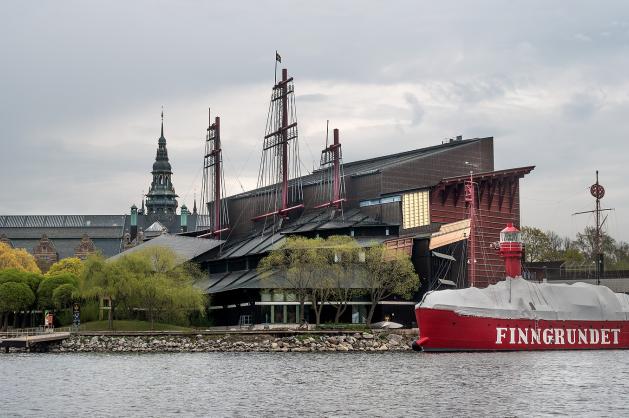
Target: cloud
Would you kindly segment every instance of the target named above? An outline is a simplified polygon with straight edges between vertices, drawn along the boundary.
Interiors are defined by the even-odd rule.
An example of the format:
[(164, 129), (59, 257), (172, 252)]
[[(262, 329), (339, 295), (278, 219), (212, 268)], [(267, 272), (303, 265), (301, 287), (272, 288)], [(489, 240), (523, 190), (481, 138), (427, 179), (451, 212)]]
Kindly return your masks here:
[(416, 96), (411, 93), (404, 93), (404, 98), (406, 102), (409, 106), (411, 114), (410, 122), (411, 126), (417, 126), (421, 121), (424, 115), (424, 110)]
[[(535, 164), (537, 169), (522, 181), (522, 222), (572, 236), (584, 224), (572, 220), (570, 213), (592, 204), (585, 191), (595, 170), (600, 168), (607, 190), (606, 203), (617, 208), (614, 237), (629, 241), (629, 196), (624, 191), (629, 105), (629, 58), (626, 53), (629, 24), (617, 17), (629, 15), (629, 3), (611, 1), (603, 9), (595, 4), (577, 3), (566, 13), (564, 4), (540, 1), (524, 4), (488, 0), (463, 9), (458, 2), (421, 3), (401, 0), (394, 8), (382, 2), (359, 0), (326, 5), (304, 1), (279, 1), (272, 9), (265, 2), (177, 3), (138, 0), (132, 3), (93, 4), (61, 1), (40, 4), (10, 3), (3, 9), (10, 18), (1, 26), (0, 107), (0, 175), (4, 199), (0, 199), (0, 213), (123, 213), (149, 185), (157, 138), (161, 104), (166, 108), (166, 134), (179, 201), (188, 204), (200, 187), (200, 174), (208, 105), (222, 120), (226, 183), (231, 194), (255, 186), (277, 48), (295, 81), (302, 158), (306, 167), (316, 164), (325, 140), (325, 121), (340, 129), (345, 162), (436, 144), (448, 136), (495, 136), (496, 169)], [(321, 30), (322, 21), (335, 30)]]
[(562, 107), (563, 114), (568, 118), (572, 120), (581, 121), (585, 120), (591, 117), (602, 108), (604, 99), (595, 95), (587, 93), (577, 93), (572, 96), (569, 101), (565, 103)]

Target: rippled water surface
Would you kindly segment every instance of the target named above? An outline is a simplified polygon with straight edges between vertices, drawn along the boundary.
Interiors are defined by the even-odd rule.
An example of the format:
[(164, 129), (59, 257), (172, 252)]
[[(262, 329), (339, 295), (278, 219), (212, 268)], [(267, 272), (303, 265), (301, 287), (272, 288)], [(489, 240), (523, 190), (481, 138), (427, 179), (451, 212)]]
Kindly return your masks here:
[(426, 354), (422, 353), (216, 353), (162, 354), (0, 354), (0, 416), (344, 416), (407, 416), (411, 415), (444, 416), (629, 416), (629, 351), (551, 352)]

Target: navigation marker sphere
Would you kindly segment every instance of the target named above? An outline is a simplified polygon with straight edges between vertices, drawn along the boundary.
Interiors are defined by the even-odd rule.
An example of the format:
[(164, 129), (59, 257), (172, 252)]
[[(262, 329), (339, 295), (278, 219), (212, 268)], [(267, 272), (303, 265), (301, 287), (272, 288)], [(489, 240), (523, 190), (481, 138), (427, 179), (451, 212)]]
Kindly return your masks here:
[(593, 184), (590, 188), (591, 195), (596, 198), (598, 199), (602, 199), (603, 198), (605, 194), (605, 190), (603, 186), (599, 184)]

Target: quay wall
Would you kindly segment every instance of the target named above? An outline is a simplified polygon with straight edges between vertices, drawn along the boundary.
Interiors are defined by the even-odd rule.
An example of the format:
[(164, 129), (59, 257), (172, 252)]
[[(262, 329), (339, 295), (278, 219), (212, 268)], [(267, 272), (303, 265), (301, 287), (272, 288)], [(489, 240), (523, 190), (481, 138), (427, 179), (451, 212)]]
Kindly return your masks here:
[[(108, 335), (96, 335), (90, 336), (74, 335), (59, 344), (48, 346), (48, 352), (105, 352), (136, 353), (159, 352), (350, 352), (354, 351), (367, 352), (400, 351), (411, 350), (412, 336), (393, 333), (383, 333), (373, 334), (364, 332), (335, 335), (303, 334), (288, 336), (276, 336), (264, 334), (184, 335), (138, 335), (134, 336)], [(12, 347), (11, 352), (22, 351)]]

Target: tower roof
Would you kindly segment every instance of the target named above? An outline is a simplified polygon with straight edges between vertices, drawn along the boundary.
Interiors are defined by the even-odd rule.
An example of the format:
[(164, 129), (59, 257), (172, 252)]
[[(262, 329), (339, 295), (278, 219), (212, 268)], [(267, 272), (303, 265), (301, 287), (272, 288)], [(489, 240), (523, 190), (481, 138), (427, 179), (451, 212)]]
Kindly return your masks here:
[(167, 149), (166, 146), (166, 139), (164, 136), (164, 114), (162, 109), (161, 118), (161, 134), (158, 140), (158, 147), (155, 161), (153, 165), (152, 173), (156, 173), (162, 172), (167, 173), (171, 173), (172, 168), (169, 162)]
[(164, 134), (163, 120), (164, 116), (162, 108), (161, 119), (161, 134), (158, 140), (158, 146), (155, 159), (152, 168), (152, 175), (153, 179), (147, 195), (147, 199), (146, 204), (148, 213), (174, 213), (177, 207), (176, 194), (172, 182), (172, 169), (169, 161)]

